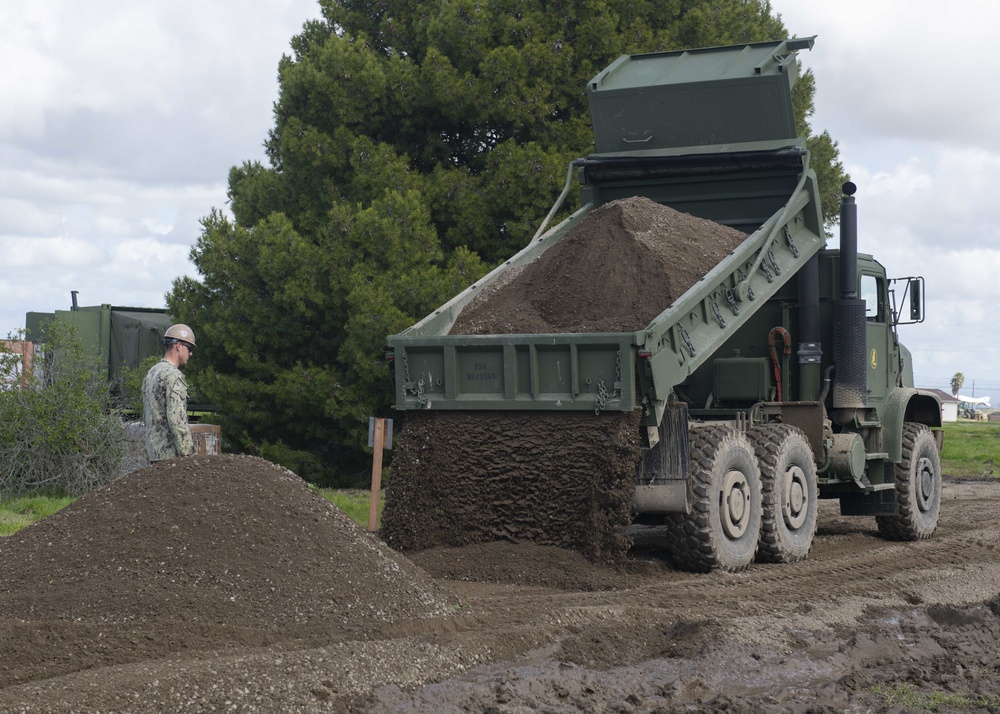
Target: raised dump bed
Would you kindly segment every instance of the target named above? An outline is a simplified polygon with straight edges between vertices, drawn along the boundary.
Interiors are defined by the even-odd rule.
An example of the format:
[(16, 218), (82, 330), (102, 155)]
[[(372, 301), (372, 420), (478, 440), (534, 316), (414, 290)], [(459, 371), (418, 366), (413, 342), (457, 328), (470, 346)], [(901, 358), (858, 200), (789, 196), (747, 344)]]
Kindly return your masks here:
[[(732, 173), (707, 177), (703, 169), (688, 177), (704, 193), (698, 204), (707, 212), (724, 218), (724, 223), (745, 227), (760, 203), (773, 203), (774, 194), (784, 187), (785, 201), (725, 257), (645, 325), (625, 332), (558, 332), (527, 334), (449, 334), (465, 308), (474, 309), (477, 301), (487, 300), (515, 275), (542, 260), (547, 252), (587, 227), (590, 216), (601, 204), (590, 203), (530, 244), (511, 259), (415, 325), (387, 340), (393, 354), (397, 409), (635, 410), (641, 403), (636, 391), (638, 370), (650, 370), (658, 402), (664, 400), (672, 388), (701, 365), (824, 245), (816, 183), (806, 164), (806, 151), (781, 148), (773, 154), (782, 167), (758, 170), (758, 196), (735, 198), (724, 190), (733, 182)], [(690, 193), (675, 175), (672, 184), (690, 202)], [(590, 164), (590, 159), (580, 162), (585, 178)], [(658, 168), (668, 165), (665, 157), (655, 157)], [(597, 182), (587, 184), (599, 190), (612, 187)], [(682, 156), (680, 161), (690, 168), (692, 157)], [(790, 154), (797, 156), (797, 165), (788, 166)], [(615, 191), (623, 190), (620, 179), (615, 179)], [(609, 313), (607, 322), (614, 322), (617, 316)], [(609, 275), (619, 266), (608, 265)]]

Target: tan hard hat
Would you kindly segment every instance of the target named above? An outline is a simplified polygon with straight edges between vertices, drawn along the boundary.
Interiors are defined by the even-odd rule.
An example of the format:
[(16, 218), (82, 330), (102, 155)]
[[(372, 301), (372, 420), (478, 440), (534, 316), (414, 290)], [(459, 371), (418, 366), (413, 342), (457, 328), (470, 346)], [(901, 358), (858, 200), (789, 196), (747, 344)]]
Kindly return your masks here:
[(169, 327), (164, 334), (164, 338), (178, 340), (186, 342), (195, 347), (196, 343), (195, 335), (192, 329), (186, 325), (182, 324), (176, 324)]

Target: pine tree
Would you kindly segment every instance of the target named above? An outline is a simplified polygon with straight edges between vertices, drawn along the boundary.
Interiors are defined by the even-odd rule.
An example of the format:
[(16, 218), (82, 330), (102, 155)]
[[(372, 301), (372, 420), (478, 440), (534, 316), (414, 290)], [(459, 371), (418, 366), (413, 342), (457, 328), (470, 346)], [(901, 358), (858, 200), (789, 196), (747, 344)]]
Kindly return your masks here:
[[(266, 147), (269, 166), (250, 161), (229, 171), (230, 219), (216, 210), (206, 217), (191, 256), (202, 277), (177, 280), (167, 300), (174, 315), (199, 330), (199, 365), (192, 364), (192, 379), (230, 418), (224, 429), (233, 446), (275, 459), (317, 483), (344, 483), (365, 477), (367, 416), (389, 414), (392, 397), (381, 352), (385, 337), (411, 324), (526, 244), (563, 186), (568, 163), (593, 148), (584, 84), (620, 54), (782, 39), (789, 35), (768, 2), (752, 0), (494, 0), (487, 4), (470, 0), (332, 0), (322, 3), (323, 20), (307, 23), (279, 65), (280, 90)], [(835, 144), (826, 134), (808, 139), (822, 185), (840, 187), (843, 178)], [(806, 71), (795, 91), (798, 128), (806, 137), (815, 83)], [(840, 195), (830, 188), (832, 207)]]

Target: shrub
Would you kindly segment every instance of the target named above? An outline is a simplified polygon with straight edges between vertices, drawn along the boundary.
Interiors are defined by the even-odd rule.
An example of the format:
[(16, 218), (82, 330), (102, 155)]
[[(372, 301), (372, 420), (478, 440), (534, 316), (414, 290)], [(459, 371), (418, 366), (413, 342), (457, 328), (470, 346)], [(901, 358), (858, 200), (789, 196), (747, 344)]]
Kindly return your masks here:
[(89, 357), (74, 327), (65, 321), (54, 319), (46, 325), (44, 349), (35, 354), (35, 369), (27, 376), (25, 389), (9, 384), (0, 386), (0, 496), (9, 497), (41, 491), (55, 491), (73, 495), (83, 494), (114, 480), (120, 473), (126, 450), (124, 424), (112, 406), (106, 371), (95, 357)]

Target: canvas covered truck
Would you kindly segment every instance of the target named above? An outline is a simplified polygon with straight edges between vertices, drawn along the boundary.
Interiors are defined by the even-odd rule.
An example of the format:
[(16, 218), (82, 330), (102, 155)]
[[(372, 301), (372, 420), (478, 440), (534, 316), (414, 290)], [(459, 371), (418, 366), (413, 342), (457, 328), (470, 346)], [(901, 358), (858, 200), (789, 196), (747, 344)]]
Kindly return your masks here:
[[(121, 386), (123, 369), (138, 370), (150, 357), (162, 357), (164, 353), (163, 335), (174, 320), (166, 309), (109, 305), (79, 306), (76, 291), (71, 291), (71, 308), (49, 312), (27, 312), (25, 318), (25, 340), (33, 345), (33, 351), (41, 351), (46, 338), (46, 327), (51, 320), (59, 320), (72, 327), (82, 344), (85, 357), (96, 365), (115, 391)], [(192, 388), (188, 410), (197, 418), (197, 413), (218, 411), (218, 407), (210, 403), (196, 390)]]
[(163, 355), (162, 337), (165, 331), (172, 323), (172, 319), (165, 309), (114, 306), (106, 304), (95, 306), (78, 306), (75, 290), (72, 294), (72, 305), (69, 310), (57, 310), (51, 313), (30, 312), (26, 314), (26, 337), (33, 343), (40, 343), (44, 341), (46, 323), (54, 319), (59, 319), (73, 326), (88, 356), (98, 360), (109, 381), (113, 383), (118, 381), (123, 367), (137, 369), (147, 357)]
[[(501, 538), (559, 544), (566, 531), (606, 528), (605, 509), (627, 511), (629, 519), (666, 524), (673, 561), (686, 570), (740, 570), (754, 561), (793, 562), (807, 557), (815, 531), (818, 498), (839, 499), (842, 514), (875, 516), (881, 533), (892, 539), (923, 539), (934, 532), (940, 507), (940, 403), (934, 394), (914, 389), (910, 354), (898, 340), (897, 324), (923, 321), (924, 294), (922, 278), (891, 279), (873, 256), (858, 253), (855, 186), (843, 186), (839, 248), (827, 248), (816, 178), (805, 141), (796, 136), (790, 92), (797, 76), (796, 52), (813, 47), (813, 37), (775, 42), (620, 57), (587, 84), (596, 151), (569, 167), (581, 185), (581, 208), (557, 225), (544, 225), (526, 248), (414, 325), (386, 340), (401, 428), (387, 495), (385, 522), (389, 540), (405, 548)], [(513, 298), (530, 293), (586, 303), (603, 284), (625, 294), (643, 280), (634, 302), (646, 309), (670, 269), (712, 253), (713, 225), (740, 232), (737, 245), (697, 273), (694, 283), (653, 307), (651, 320), (622, 329), (537, 332), (456, 330), (468, 314), (515, 285)], [(614, 229), (648, 247), (689, 225), (700, 232), (658, 263), (616, 258), (615, 242), (600, 245), (602, 270), (581, 288), (574, 272), (596, 247), (586, 229), (619, 205), (622, 217)], [(631, 233), (630, 205), (670, 211)], [(548, 303), (509, 306), (511, 321), (529, 307), (545, 313)], [(603, 494), (627, 489), (626, 504)]]

